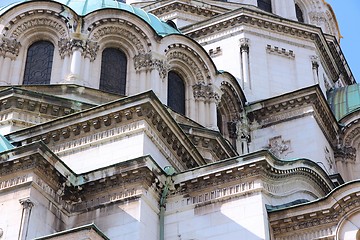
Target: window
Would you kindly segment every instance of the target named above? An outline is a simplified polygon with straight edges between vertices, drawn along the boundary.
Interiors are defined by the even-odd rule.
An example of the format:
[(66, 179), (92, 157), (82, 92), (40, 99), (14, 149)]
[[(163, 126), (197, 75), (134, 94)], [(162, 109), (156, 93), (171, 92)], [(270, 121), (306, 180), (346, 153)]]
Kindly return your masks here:
[(303, 13), (301, 9), (298, 5), (299, 4), (295, 4), (296, 16), (298, 21), (304, 23), (304, 20)]
[(171, 70), (168, 74), (168, 84), (167, 105), (174, 111), (181, 114), (185, 115), (185, 86), (184, 82), (180, 76), (175, 72)]
[(125, 95), (126, 87), (127, 63), (127, 59), (125, 53), (118, 49), (114, 48), (106, 48), (102, 54), (101, 70), (100, 79), (100, 87), (99, 85), (100, 90), (117, 94)]
[(24, 77), (23, 84), (25, 85), (48, 84), (50, 84), (52, 64), (53, 62), (54, 46), (51, 42), (45, 41), (37, 41), (28, 48), (25, 66)]
[(271, 13), (272, 11), (272, 9), (271, 0), (257, 0), (257, 4), (259, 8), (263, 10)]

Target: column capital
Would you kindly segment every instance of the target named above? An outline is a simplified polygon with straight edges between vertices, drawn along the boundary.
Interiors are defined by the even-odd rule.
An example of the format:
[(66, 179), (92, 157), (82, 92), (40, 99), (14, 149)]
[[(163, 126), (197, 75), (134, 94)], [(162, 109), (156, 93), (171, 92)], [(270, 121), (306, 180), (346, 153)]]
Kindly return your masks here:
[(25, 209), (31, 209), (34, 205), (34, 203), (29, 199), (31, 198), (23, 198), (25, 199), (20, 199), (19, 202), (23, 207)]
[(319, 60), (318, 56), (312, 55), (314, 56), (309, 57), (311, 58), (312, 66), (313, 69), (318, 69), (319, 65)]
[(62, 38), (58, 41), (59, 53), (62, 59), (66, 56), (70, 56), (74, 51), (80, 50), (81, 51), (83, 56), (89, 58), (93, 62), (96, 58), (99, 47), (98, 43), (94, 41), (88, 39), (86, 40), (73, 38), (71, 39), (66, 38)]
[(249, 47), (250, 41), (248, 38), (240, 38), (239, 41), (240, 48), (243, 53), (244, 51), (247, 52), (249, 51)]
[(134, 67), (136, 71), (147, 70), (157, 70), (161, 79), (164, 79), (166, 76), (169, 68), (166, 60), (165, 59), (155, 58), (152, 53), (140, 53), (134, 57)]
[(208, 101), (218, 103), (220, 99), (220, 98), (219, 94), (215, 91), (212, 85), (213, 84), (206, 84), (202, 82), (198, 83), (197, 83), (192, 86), (193, 90), (194, 98), (198, 100)]
[(16, 39), (12, 38), (2, 37), (0, 40), (0, 55), (14, 59), (18, 56), (21, 45)]

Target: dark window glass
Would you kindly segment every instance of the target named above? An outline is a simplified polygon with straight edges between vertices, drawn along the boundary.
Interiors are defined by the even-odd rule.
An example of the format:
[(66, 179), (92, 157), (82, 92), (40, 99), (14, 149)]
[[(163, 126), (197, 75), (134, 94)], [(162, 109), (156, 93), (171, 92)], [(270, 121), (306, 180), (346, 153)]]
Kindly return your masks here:
[(23, 84), (27, 85), (40, 84), (49, 84), (51, 77), (51, 72), (53, 60), (54, 46), (51, 42), (45, 41), (39, 41), (32, 44), (28, 49), (25, 66), (24, 77)]
[(168, 96), (167, 94), (168, 103), (167, 105), (173, 110), (178, 113), (185, 115), (185, 87), (184, 82), (180, 76), (176, 73), (174, 71), (170, 71), (168, 74)]
[(125, 54), (121, 50), (114, 48), (106, 48), (102, 54), (101, 72), (100, 81), (100, 90), (101, 90), (117, 94), (125, 95), (126, 84), (127, 66), (127, 59)]
[(257, 4), (259, 8), (263, 10), (271, 13), (272, 11), (271, 0), (257, 0)]
[(296, 4), (295, 3), (296, 16), (298, 21), (304, 23), (303, 13), (300, 7)]

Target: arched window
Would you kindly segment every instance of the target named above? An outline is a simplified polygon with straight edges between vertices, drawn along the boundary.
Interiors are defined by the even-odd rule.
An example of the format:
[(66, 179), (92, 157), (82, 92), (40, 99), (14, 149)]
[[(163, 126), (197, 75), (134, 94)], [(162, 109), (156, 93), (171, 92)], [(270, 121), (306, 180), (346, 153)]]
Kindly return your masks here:
[(37, 41), (28, 48), (25, 66), (23, 85), (47, 84), (51, 83), (50, 82), (53, 59), (54, 50), (54, 46), (51, 42), (47, 41)]
[(127, 62), (126, 54), (120, 50), (116, 48), (106, 48), (102, 53), (101, 71), (100, 80), (100, 87), (99, 85), (100, 90), (117, 94), (125, 95), (126, 89)]
[(298, 5), (299, 4), (295, 4), (296, 16), (298, 21), (304, 23), (304, 20), (303, 13), (301, 9)]
[(271, 13), (272, 11), (272, 9), (271, 0), (257, 0), (257, 4), (259, 8), (263, 10)]
[(168, 88), (167, 101), (167, 105), (173, 110), (178, 113), (185, 115), (185, 86), (184, 82), (180, 76), (175, 72), (171, 70), (168, 74)]

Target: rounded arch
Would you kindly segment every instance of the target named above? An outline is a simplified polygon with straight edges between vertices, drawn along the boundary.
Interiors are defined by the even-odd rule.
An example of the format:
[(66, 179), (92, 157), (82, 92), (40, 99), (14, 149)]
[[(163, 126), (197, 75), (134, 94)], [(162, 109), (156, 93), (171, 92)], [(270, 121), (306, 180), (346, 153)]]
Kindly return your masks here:
[(355, 208), (348, 212), (343, 216), (342, 217), (339, 222), (336, 229), (336, 240), (360, 240), (360, 228), (359, 230), (360, 225), (358, 225), (360, 222), (360, 208)]

